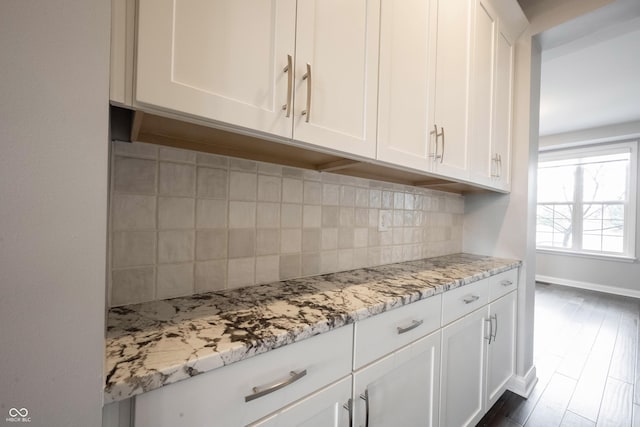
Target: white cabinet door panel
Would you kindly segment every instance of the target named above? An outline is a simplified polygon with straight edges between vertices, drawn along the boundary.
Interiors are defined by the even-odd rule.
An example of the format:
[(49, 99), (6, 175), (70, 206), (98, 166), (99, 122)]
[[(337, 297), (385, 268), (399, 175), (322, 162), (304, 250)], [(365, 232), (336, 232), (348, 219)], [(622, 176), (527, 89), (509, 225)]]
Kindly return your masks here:
[(288, 73), (283, 70), (288, 65), (288, 55), (294, 56), (296, 0), (164, 0), (158, 1), (140, 0), (138, 18), (137, 80), (135, 98), (138, 103), (289, 137), (291, 133), (292, 121), (281, 108), (287, 103)]
[[(378, 50), (379, 1), (369, 0), (300, 0), (298, 4), (295, 73), (295, 109), (294, 136), (296, 140), (372, 158), (375, 154)], [(303, 78), (308, 71), (307, 63), (311, 72), (311, 79)]]
[(497, 37), (496, 74), (495, 108), (493, 138), (493, 153), (499, 155), (500, 160), (497, 166), (497, 181), (496, 186), (504, 190), (510, 190), (511, 164), (512, 113), (514, 47), (507, 35), (500, 31)]
[(490, 304), (490, 317), (492, 322), (493, 334), (492, 340), (488, 347), (487, 382), (486, 399), (487, 397), (486, 408), (488, 409), (496, 402), (506, 389), (507, 384), (515, 372), (515, 347), (516, 325), (516, 292), (512, 292), (507, 295), (495, 301)]

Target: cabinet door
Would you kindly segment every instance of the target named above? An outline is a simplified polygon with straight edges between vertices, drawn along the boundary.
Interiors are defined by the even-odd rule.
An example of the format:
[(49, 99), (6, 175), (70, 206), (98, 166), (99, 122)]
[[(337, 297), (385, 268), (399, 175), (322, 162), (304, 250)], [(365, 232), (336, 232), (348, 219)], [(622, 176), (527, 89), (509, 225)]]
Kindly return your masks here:
[(444, 128), (444, 135), (438, 139), (438, 155), (442, 156), (433, 162), (433, 171), (440, 174), (456, 178), (466, 179), (468, 175), (467, 162), (468, 130), (469, 82), (471, 59), (471, 43), (472, 13), (474, 0), (439, 0), (438, 5), (437, 32), (435, 124), (440, 128)]
[(383, 161), (424, 171), (430, 168), (432, 161), (428, 156), (435, 148), (435, 137), (433, 133), (435, 90), (435, 50), (437, 23), (436, 18), (437, 0), (382, 0), (381, 8), (378, 119), (377, 159)]
[(494, 97), (495, 45), (497, 21), (494, 11), (486, 1), (481, 0), (476, 4), (475, 15), (473, 69), (471, 87), (470, 136), (469, 143), (469, 163), (470, 179), (478, 184), (491, 185), (492, 176), (496, 174), (493, 166), (497, 166), (497, 161), (492, 157), (496, 155), (492, 151), (492, 118), (494, 111)]
[(349, 418), (350, 414), (348, 406), (351, 395), (351, 376), (344, 379), (317, 392), (257, 422), (250, 424), (246, 427), (345, 427), (349, 426)]
[(413, 343), (354, 373), (354, 425), (359, 426), (382, 427), (395, 425), (400, 426), (427, 426), (434, 427), (438, 425), (439, 395), (440, 332), (436, 332)]
[[(294, 139), (335, 150), (373, 158), (375, 154), (379, 15), (379, 0), (298, 0), (295, 73), (295, 102)], [(310, 78), (305, 77), (310, 71)]]
[(515, 372), (515, 345), (516, 323), (516, 292), (512, 292), (490, 304), (490, 317), (492, 324), (492, 339), (488, 347), (487, 380), (487, 386), (486, 395), (487, 401), (486, 408), (490, 408), (498, 399), (506, 389), (507, 384)]
[(292, 135), (292, 120), (282, 108), (287, 104), (288, 76), (294, 70), (283, 71), (288, 64), (288, 55), (294, 56), (296, 0), (140, 0), (138, 16), (136, 102), (157, 108), (176, 111), (194, 116), (288, 137)]
[(486, 352), (485, 339), (488, 307), (475, 311), (442, 329), (442, 360), (440, 425), (450, 427), (475, 426), (484, 414), (484, 371)]
[(510, 190), (510, 176), (512, 124), (513, 75), (514, 45), (503, 31), (499, 31), (497, 36), (496, 61), (495, 113), (493, 119), (492, 156), (498, 156), (498, 160), (495, 166), (497, 169), (494, 173), (495, 186), (504, 190)]

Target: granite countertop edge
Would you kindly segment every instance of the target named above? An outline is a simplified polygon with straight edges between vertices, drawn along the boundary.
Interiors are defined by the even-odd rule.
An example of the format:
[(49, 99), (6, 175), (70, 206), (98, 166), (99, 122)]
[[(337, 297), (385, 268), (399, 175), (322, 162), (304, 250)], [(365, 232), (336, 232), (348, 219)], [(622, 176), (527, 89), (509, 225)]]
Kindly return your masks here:
[(233, 290), (214, 292), (113, 308), (108, 313), (107, 326), (104, 403), (115, 402), (219, 368), (290, 344), (477, 281), (520, 266), (522, 261), (467, 254), (454, 254), (445, 256), (303, 278)]

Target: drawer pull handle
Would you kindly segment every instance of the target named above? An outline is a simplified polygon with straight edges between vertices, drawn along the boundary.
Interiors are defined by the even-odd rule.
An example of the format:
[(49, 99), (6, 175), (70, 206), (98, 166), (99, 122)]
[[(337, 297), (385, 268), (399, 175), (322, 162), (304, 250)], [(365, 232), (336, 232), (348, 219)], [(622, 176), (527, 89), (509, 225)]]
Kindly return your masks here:
[(365, 404), (365, 427), (369, 427), (369, 422), (370, 406), (370, 402), (369, 398), (368, 389), (365, 389), (364, 393), (360, 395), (360, 399), (364, 400)]
[(307, 80), (307, 92), (306, 109), (301, 112), (302, 115), (305, 116), (305, 122), (309, 123), (311, 106), (312, 84), (311, 65), (307, 62), (306, 67), (307, 72), (302, 76), (302, 80)]
[(507, 287), (512, 285), (513, 283), (512, 281), (508, 280), (503, 280), (501, 283), (502, 286)]
[(469, 304), (479, 300), (480, 298), (479, 296), (475, 295), (471, 295), (469, 296), (464, 298), (463, 300), (465, 304)]
[(424, 323), (424, 320), (416, 320), (412, 321), (411, 325), (404, 327), (397, 327), (397, 330), (398, 334), (402, 334), (410, 331), (418, 327)]
[(307, 369), (297, 372), (291, 371), (288, 378), (280, 380), (268, 385), (259, 387), (257, 386), (252, 389), (254, 393), (249, 395), (245, 396), (245, 402), (249, 402), (256, 399), (276, 391), (285, 387), (297, 381), (307, 375)]

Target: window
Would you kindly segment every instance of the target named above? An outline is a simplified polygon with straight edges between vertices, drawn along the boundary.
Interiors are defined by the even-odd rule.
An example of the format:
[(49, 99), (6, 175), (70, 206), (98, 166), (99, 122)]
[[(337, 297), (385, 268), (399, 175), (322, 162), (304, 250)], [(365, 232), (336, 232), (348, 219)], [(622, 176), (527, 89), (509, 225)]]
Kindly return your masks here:
[(625, 142), (567, 149), (541, 151), (538, 166), (537, 223), (536, 238), (537, 248), (550, 250), (624, 257), (634, 257), (635, 230), (637, 142)]

